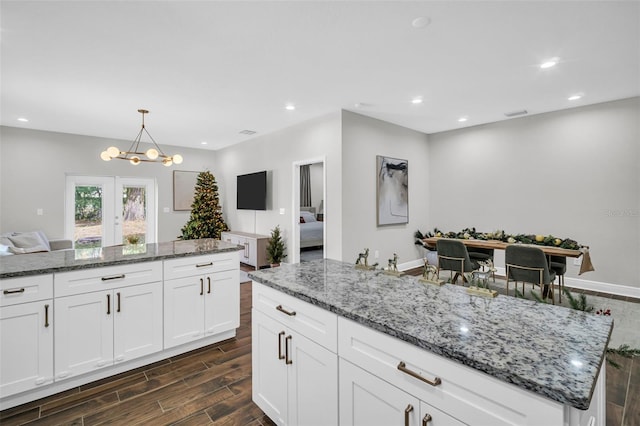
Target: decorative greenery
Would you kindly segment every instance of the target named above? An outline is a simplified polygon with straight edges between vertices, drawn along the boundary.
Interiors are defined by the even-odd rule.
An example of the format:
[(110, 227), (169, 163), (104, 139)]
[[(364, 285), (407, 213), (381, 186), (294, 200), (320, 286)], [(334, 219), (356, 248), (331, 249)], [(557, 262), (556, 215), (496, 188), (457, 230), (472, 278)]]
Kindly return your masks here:
[(508, 234), (503, 230), (497, 230), (493, 232), (480, 232), (474, 228), (465, 228), (458, 232), (443, 232), (437, 228), (430, 232), (423, 233), (418, 230), (414, 233), (415, 241), (415, 245), (421, 245), (426, 247), (422, 240), (434, 236), (438, 237), (464, 239), (490, 240), (494, 240), (511, 243), (518, 243), (551, 246), (568, 249), (576, 250), (584, 246), (572, 239), (568, 238), (561, 238), (551, 235), (546, 236), (539, 234)]
[(570, 291), (566, 287), (563, 292), (566, 296), (572, 309), (578, 310), (586, 312), (592, 312), (594, 308), (593, 306), (588, 304), (585, 294), (580, 294), (578, 299), (574, 298)]
[(178, 239), (187, 240), (205, 238), (211, 238), (220, 239), (221, 232), (229, 230), (223, 218), (221, 208), (219, 204), (218, 187), (214, 175), (207, 170), (198, 174), (197, 181), (195, 188), (194, 200), (191, 206), (191, 210), (190, 219), (181, 230), (182, 234)]
[(281, 233), (279, 226), (276, 226), (271, 232), (270, 240), (268, 240), (267, 251), (267, 256), (268, 260), (272, 265), (281, 263), (282, 260), (287, 257), (286, 251), (286, 247), (282, 238)]
[[(630, 348), (628, 344), (623, 344), (616, 348), (607, 348), (607, 355), (612, 354), (627, 358), (633, 358), (640, 357), (640, 349), (636, 348)], [(608, 356), (606, 361), (612, 366), (619, 369), (622, 367)]]

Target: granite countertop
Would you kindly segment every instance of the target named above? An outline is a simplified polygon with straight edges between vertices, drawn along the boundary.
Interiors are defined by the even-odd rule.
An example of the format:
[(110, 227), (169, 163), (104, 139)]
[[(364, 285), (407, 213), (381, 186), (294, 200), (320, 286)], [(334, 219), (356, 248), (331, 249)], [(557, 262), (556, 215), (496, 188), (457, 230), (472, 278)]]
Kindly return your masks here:
[(35, 275), (115, 265), (127, 264), (183, 257), (241, 250), (244, 247), (214, 239), (199, 239), (197, 240), (179, 240), (167, 242), (135, 245), (124, 245), (86, 249), (62, 250), (48, 252), (6, 256), (0, 256), (0, 279), (5, 278)]
[(419, 282), (419, 277), (393, 277), (378, 271), (364, 271), (355, 269), (353, 264), (330, 260), (318, 260), (294, 265), (284, 264), (277, 268), (250, 272), (249, 276), (255, 281), (455, 361), (558, 402), (580, 409), (588, 409), (613, 326), (612, 318), (523, 299), (500, 295), (493, 299), (469, 295), (462, 286), (447, 284), (440, 287)]

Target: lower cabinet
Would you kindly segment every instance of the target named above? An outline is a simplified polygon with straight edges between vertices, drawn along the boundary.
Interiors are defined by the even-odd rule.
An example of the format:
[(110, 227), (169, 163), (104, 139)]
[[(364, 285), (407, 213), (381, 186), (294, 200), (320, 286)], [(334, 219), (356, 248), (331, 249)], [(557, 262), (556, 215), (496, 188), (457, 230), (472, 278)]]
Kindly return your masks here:
[(239, 286), (238, 269), (233, 270), (166, 280), (164, 284), (164, 312), (165, 318), (164, 337), (165, 347), (172, 347), (208, 336), (235, 329), (239, 326)]
[(254, 309), (252, 313), (252, 326), (253, 400), (277, 425), (316, 425), (321, 426), (338, 424), (338, 387), (337, 380), (338, 374), (337, 355), (269, 316)]
[(339, 367), (340, 373), (340, 425), (413, 425), (434, 426), (463, 425), (465, 424), (383, 380), (341, 358)]
[(3, 307), (0, 311), (0, 397), (14, 394), (39, 387), (53, 382), (53, 303), (52, 299)]
[(57, 298), (55, 302), (56, 337), (55, 354), (55, 378), (62, 379), (78, 375), (156, 352), (163, 349), (162, 336), (162, 288), (159, 282)]

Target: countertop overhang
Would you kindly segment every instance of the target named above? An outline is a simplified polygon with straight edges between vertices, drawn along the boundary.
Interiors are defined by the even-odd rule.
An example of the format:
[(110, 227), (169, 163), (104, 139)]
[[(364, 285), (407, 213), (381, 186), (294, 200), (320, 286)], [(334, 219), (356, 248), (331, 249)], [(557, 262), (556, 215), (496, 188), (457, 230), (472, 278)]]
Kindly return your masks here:
[(195, 240), (179, 240), (167, 242), (133, 245), (125, 245), (80, 249), (63, 250), (48, 252), (6, 256), (0, 256), (0, 279), (5, 278), (18, 277), (108, 266), (143, 262), (190, 256), (242, 250), (242, 246), (215, 239), (197, 239)]
[(588, 409), (598, 376), (603, 364), (613, 325), (613, 319), (571, 309), (503, 295), (492, 298), (469, 295), (462, 286), (447, 284), (440, 287), (423, 283), (411, 276), (393, 277), (379, 271), (367, 271), (355, 269), (353, 264), (326, 259), (296, 264), (283, 264), (279, 267), (248, 273), (253, 280), (419, 347), (550, 399), (583, 410)]

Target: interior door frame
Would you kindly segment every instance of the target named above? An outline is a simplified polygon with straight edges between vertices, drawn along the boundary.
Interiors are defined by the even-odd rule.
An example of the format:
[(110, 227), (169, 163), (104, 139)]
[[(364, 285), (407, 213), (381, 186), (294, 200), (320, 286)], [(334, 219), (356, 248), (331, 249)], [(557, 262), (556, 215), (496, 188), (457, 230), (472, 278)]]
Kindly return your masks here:
[[(292, 236), (290, 244), (291, 249), (290, 254), (291, 263), (300, 263), (300, 226), (299, 222), (300, 212), (300, 166), (307, 165), (321, 163), (323, 167), (323, 174), (322, 178), (323, 190), (323, 208), (326, 213), (328, 207), (328, 203), (326, 191), (327, 187), (326, 156), (322, 156), (305, 160), (295, 161), (292, 164), (292, 226)], [(330, 221), (330, 216), (324, 215), (323, 220), (324, 224), (323, 231), (323, 259), (326, 256), (328, 216)]]

